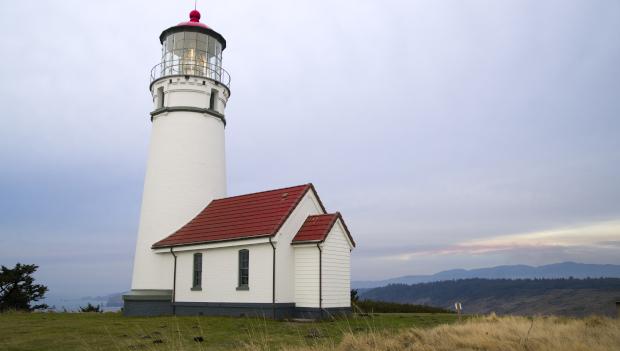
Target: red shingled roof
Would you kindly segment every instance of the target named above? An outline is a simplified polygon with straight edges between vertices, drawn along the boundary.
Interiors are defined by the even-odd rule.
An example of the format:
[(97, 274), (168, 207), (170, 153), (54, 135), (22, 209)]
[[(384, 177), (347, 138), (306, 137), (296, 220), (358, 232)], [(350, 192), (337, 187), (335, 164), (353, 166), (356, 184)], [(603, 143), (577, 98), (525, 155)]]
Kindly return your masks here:
[(193, 219), (177, 231), (166, 238), (154, 244), (151, 248), (158, 248), (252, 238), (274, 236), (307, 192), (311, 190), (316, 194), (312, 183), (298, 186), (214, 200)]
[(340, 219), (352, 245), (355, 246), (355, 243), (340, 213), (338, 212), (332, 214), (311, 215), (307, 218), (293, 239), (292, 244), (298, 244), (312, 242), (323, 242), (338, 219)]

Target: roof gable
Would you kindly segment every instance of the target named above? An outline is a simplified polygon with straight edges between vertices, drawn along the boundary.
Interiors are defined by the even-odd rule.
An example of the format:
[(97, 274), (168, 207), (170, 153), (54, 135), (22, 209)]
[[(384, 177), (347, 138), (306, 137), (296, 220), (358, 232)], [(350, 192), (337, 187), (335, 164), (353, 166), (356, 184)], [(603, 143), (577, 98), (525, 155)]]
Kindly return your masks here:
[(274, 236), (278, 231), (308, 191), (312, 190), (317, 195), (312, 184), (297, 186), (255, 193), (214, 200), (193, 219), (174, 233), (153, 245), (152, 248), (159, 248), (215, 242)]
[(336, 212), (337, 213), (330, 214), (312, 215), (308, 217), (292, 240), (292, 244), (298, 244), (315, 242), (319, 243), (324, 241), (337, 221), (340, 220), (345, 232), (353, 247), (355, 247), (355, 243), (340, 213)]

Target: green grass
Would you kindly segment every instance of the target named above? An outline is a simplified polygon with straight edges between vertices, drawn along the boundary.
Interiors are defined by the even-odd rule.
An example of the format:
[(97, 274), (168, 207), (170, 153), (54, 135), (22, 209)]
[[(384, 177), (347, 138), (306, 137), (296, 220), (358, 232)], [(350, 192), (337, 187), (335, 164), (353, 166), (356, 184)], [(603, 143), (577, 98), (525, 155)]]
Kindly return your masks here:
[[(456, 316), (452, 314), (376, 314), (370, 317), (352, 317), (342, 320), (307, 323), (295, 323), (256, 318), (203, 317), (151, 317), (147, 318), (125, 317), (118, 313), (13, 313), (0, 314), (0, 350), (176, 350), (219, 350), (247, 348), (254, 349), (276, 350), (293, 346), (334, 345), (339, 343), (344, 333), (395, 332), (407, 327), (430, 327), (456, 321)], [(195, 342), (194, 337), (203, 337), (203, 342)]]
[(370, 300), (362, 300), (355, 302), (355, 306), (360, 310), (365, 311), (373, 311), (379, 313), (455, 313), (443, 308), (425, 305), (408, 304), (389, 302)]

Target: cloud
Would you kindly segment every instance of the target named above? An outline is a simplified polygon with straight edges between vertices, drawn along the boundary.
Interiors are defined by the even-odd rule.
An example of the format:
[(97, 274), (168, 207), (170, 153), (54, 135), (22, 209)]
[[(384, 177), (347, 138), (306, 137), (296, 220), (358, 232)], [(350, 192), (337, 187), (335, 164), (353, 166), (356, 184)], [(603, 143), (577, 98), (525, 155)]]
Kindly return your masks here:
[(620, 248), (620, 241), (601, 241), (603, 242), (599, 242), (598, 244), (604, 247), (616, 247)]
[(505, 235), (464, 241), (457, 244), (431, 249), (424, 249), (393, 255), (383, 256), (382, 259), (405, 261), (421, 256), (436, 256), (462, 254), (476, 255), (528, 250), (540, 251), (552, 249), (564, 249), (577, 248), (584, 249), (611, 248), (620, 247), (620, 220), (608, 221), (578, 225), (573, 227), (553, 229), (533, 232)]

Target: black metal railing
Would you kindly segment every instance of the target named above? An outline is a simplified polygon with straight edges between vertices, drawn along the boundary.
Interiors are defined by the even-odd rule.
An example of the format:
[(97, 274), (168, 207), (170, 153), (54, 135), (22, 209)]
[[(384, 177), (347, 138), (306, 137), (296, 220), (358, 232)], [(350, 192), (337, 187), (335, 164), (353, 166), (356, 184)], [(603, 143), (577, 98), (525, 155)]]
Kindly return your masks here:
[(202, 77), (211, 79), (221, 83), (230, 89), (230, 75), (226, 70), (219, 66), (205, 62), (186, 60), (175, 60), (173, 61), (164, 61), (154, 66), (151, 71), (151, 83), (154, 81), (163, 77), (174, 75), (186, 75)]

